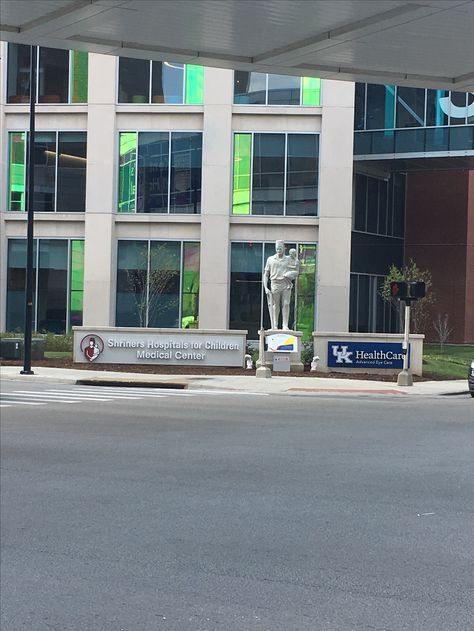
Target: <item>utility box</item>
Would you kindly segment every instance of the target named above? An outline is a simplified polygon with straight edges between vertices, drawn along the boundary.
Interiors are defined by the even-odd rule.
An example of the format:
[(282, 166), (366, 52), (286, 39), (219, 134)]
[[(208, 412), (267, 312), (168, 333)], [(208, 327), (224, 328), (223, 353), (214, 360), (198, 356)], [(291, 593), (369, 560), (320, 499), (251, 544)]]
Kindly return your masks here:
[[(24, 356), (24, 342), (23, 338), (2, 338), (0, 341), (0, 356), (2, 359), (21, 360)], [(35, 360), (44, 359), (44, 340), (41, 338), (32, 338), (31, 354), (31, 358)]]
[(273, 353), (273, 372), (290, 372), (290, 368), (291, 362), (290, 357), (288, 353)]

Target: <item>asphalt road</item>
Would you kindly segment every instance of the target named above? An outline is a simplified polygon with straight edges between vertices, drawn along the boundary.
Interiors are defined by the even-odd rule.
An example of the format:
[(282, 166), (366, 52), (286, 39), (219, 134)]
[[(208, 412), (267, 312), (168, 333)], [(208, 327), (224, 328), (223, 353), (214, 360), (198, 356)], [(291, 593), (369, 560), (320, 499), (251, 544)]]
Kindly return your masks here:
[[(474, 403), (469, 396), (431, 398), (215, 395), (207, 393), (126, 399), (104, 394), (69, 393), (74, 386), (47, 384), (44, 388), (62, 391), (73, 403), (46, 400), (41, 406), (17, 405), (2, 409), (1, 447), (2, 631), (248, 631), (360, 631), (465, 631), (474, 629), (474, 457)], [(23, 381), (5, 381), (1, 388), (7, 400), (13, 390), (28, 390)]]

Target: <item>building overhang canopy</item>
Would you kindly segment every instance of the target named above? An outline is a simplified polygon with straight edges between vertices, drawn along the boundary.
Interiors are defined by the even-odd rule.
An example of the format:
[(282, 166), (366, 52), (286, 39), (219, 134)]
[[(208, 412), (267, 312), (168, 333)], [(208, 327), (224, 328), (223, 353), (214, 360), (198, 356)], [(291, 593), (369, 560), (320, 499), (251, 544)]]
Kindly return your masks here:
[(1, 0), (0, 17), (0, 38), (11, 42), (90, 51), (114, 55), (189, 63), (270, 73), (315, 76), (332, 79), (419, 86), (465, 91), (474, 91), (474, 1), (468, 0), (136, 0)]

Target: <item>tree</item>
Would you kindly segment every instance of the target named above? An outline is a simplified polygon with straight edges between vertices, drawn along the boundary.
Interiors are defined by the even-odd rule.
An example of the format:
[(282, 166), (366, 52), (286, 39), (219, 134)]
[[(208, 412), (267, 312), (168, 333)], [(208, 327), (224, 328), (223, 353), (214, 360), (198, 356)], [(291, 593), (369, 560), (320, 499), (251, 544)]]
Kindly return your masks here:
[(388, 273), (380, 290), (380, 294), (385, 301), (391, 303), (397, 311), (400, 324), (400, 330), (402, 330), (404, 325), (404, 310), (399, 299), (392, 298), (390, 290), (390, 283), (393, 281), (403, 281), (407, 282), (416, 281), (423, 281), (426, 286), (426, 293), (425, 297), (411, 303), (411, 329), (413, 333), (424, 333), (429, 315), (429, 309), (436, 301), (434, 292), (432, 290), (432, 276), (429, 270), (420, 270), (414, 261), (410, 259), (409, 264), (401, 268), (392, 265)]
[[(167, 251), (163, 243), (155, 249), (149, 266), (148, 255), (148, 248), (145, 244), (139, 254), (137, 266), (135, 269), (126, 269), (128, 289), (134, 296), (140, 327), (148, 327), (150, 321), (155, 319), (161, 312), (177, 306), (178, 301), (174, 291), (170, 291), (179, 279), (179, 270), (175, 268), (172, 254)], [(167, 301), (161, 301), (160, 297), (168, 293)]]
[(444, 346), (449, 338), (450, 334), (453, 332), (453, 328), (448, 323), (449, 318), (448, 314), (444, 314), (442, 318), (441, 314), (437, 314), (437, 318), (433, 322), (433, 327), (438, 337), (440, 345), (440, 349), (443, 354), (444, 350)]

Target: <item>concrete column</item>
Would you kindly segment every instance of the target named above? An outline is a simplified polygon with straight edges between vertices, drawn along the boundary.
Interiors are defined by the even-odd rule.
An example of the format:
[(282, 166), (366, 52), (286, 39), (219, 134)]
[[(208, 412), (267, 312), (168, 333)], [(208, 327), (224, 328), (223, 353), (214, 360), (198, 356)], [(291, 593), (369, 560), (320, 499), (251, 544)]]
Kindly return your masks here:
[(114, 324), (116, 263), (115, 256), (115, 220), (116, 198), (115, 189), (117, 157), (115, 114), (116, 86), (116, 68), (117, 58), (111, 56), (89, 53), (89, 86), (88, 125), (86, 209), (85, 217), (84, 310), (84, 326), (109, 326)]
[(353, 143), (354, 83), (325, 80), (323, 86), (323, 102), (320, 159), (320, 205), (319, 238), (317, 305), (316, 331), (348, 331), (350, 279), (350, 254), (352, 211)]
[(205, 68), (204, 89), (203, 154), (202, 183), (200, 293), (199, 308), (199, 327), (228, 329), (229, 238), (229, 214), (231, 191), (232, 159), (232, 126), (233, 72), (225, 69)]

